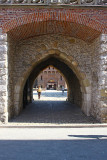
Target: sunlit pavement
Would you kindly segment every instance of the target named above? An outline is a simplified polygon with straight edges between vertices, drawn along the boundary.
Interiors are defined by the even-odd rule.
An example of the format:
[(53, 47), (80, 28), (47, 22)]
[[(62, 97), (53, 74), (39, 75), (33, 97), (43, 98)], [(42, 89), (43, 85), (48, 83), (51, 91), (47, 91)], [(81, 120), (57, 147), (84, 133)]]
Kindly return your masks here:
[(100, 140), (106, 139), (107, 141), (107, 127), (103, 127), (85, 128), (65, 128), (54, 128), (56, 127), (50, 128), (46, 128), (48, 127), (42, 128), (44, 127), (38, 128), (34, 128), (36, 127), (30, 128), (23, 127), (21, 128), (16, 127), (14, 128), (0, 128), (0, 140), (95, 140), (102, 139)]
[[(63, 94), (62, 91), (50, 90), (45, 90), (47, 91), (42, 91), (40, 101), (66, 101), (67, 97), (67, 91), (63, 91), (65, 92)], [(37, 91), (33, 91), (33, 96), (34, 100), (38, 100), (38, 96)]]

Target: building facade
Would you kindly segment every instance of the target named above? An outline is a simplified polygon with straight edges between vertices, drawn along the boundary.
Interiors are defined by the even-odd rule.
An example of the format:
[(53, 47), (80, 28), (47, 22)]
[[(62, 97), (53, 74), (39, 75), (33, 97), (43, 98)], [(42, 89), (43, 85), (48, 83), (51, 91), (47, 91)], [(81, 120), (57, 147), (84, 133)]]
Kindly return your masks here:
[(42, 71), (39, 75), (36, 80), (36, 86), (40, 85), (43, 89), (46, 89), (51, 90), (49, 89), (56, 90), (61, 90), (62, 88), (63, 87), (67, 89), (67, 85), (64, 78), (62, 74), (60, 73), (59, 72), (54, 66), (50, 66), (48, 67)]

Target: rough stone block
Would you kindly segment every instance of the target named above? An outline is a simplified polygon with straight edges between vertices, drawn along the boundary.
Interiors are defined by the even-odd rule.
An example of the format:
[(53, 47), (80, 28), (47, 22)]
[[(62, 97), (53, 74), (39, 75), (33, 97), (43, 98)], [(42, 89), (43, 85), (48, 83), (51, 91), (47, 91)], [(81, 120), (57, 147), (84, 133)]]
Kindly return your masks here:
[(91, 94), (92, 90), (91, 91), (91, 86), (84, 88), (86, 89), (86, 93)]
[(4, 61), (0, 61), (0, 68), (6, 68), (7, 66), (6, 62)]
[(53, 48), (57, 48), (58, 46), (58, 42), (56, 41), (54, 41), (52, 45), (53, 45)]
[(1, 118), (1, 122), (6, 124), (7, 122), (8, 124), (8, 112), (1, 114), (0, 118), (1, 116), (0, 120)]
[(0, 52), (2, 52), (6, 53), (7, 51), (7, 45), (5, 45), (4, 43), (0, 45)]
[(5, 85), (0, 85), (0, 92), (2, 92), (2, 93), (6, 91), (7, 90), (7, 86)]
[(6, 111), (6, 109), (5, 109), (6, 107), (6, 103), (1, 101), (0, 102), (0, 114), (3, 113), (7, 112)]
[(40, 47), (41, 50), (46, 50), (47, 49), (45, 45), (43, 43)]
[(86, 80), (83, 80), (83, 83), (85, 87), (89, 87), (90, 85), (90, 83), (88, 79), (84, 79)]
[(81, 71), (80, 75), (82, 79), (85, 79), (86, 76), (84, 72), (83, 74)]
[(102, 34), (101, 37), (101, 41), (105, 42), (103, 43), (107, 42), (107, 34)]
[(0, 85), (6, 85), (6, 81), (4, 80), (0, 80)]
[(76, 61), (72, 61), (72, 65), (76, 67), (78, 66), (78, 63)]
[(90, 111), (91, 105), (91, 101), (86, 102), (85, 100), (82, 105), (82, 111), (88, 116), (90, 116)]
[(5, 96), (1, 96), (0, 98), (0, 102), (6, 103), (5, 102), (7, 101), (7, 97)]
[(5, 35), (1, 34), (0, 37), (0, 44), (4, 42), (5, 44), (7, 40), (7, 38), (6, 33)]
[(72, 39), (69, 40), (70, 43), (73, 44), (77, 41), (76, 40), (72, 38)]
[(100, 93), (101, 97), (107, 97), (107, 90), (106, 89), (102, 89), (101, 91), (100, 89)]
[(55, 54), (55, 50), (53, 49), (47, 51), (49, 52), (47, 53), (51, 54)]

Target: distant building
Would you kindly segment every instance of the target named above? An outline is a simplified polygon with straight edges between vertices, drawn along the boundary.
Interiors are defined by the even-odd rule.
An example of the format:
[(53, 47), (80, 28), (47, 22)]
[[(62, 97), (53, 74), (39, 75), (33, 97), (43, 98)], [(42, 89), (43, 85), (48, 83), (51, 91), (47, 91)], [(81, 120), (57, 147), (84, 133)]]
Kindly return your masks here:
[(34, 86), (42, 85), (41, 86), (42, 88), (50, 90), (49, 89), (57, 90), (56, 89), (58, 89), (58, 90), (63, 88), (61, 87), (64, 86), (64, 88), (67, 88), (67, 86), (64, 78), (57, 69), (56, 69), (52, 66), (50, 66), (48, 67), (41, 72), (35, 81), (35, 85)]

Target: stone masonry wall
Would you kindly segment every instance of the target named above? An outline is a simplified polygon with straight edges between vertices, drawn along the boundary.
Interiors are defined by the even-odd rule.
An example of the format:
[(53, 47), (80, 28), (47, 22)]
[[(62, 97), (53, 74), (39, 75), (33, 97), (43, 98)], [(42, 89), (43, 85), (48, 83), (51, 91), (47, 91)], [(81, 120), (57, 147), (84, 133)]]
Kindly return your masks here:
[[(33, 38), (29, 40), (25, 40), (19, 43), (18, 43), (15, 48), (15, 44), (13, 48), (13, 42), (10, 42), (8, 46), (8, 58), (9, 62), (8, 83), (9, 81), (8, 90), (8, 104), (9, 118), (14, 116), (15, 115), (19, 114), (20, 109), (21, 111), (19, 100), (20, 102), (19, 96), (20, 92), (16, 89), (18, 88), (17, 83), (20, 84), (19, 88), (20, 88), (22, 84), (21, 80), (22, 78), (22, 82), (26, 76), (24, 78), (25, 72), (26, 74), (30, 66), (32, 66), (31, 68), (33, 69), (32, 63), (36, 63), (38, 59), (37, 56), (41, 55), (51, 48), (58, 49), (65, 53), (72, 58), (74, 63), (74, 59), (77, 64), (78, 62), (77, 68), (79, 68), (83, 74), (83, 78), (85, 75), (89, 81), (92, 85), (92, 92), (90, 86), (90, 90), (92, 97), (92, 101), (90, 101), (91, 105), (90, 111), (91, 115), (92, 115), (103, 122), (106, 122), (106, 105), (107, 101), (106, 96), (107, 96), (106, 91), (106, 41), (106, 35), (103, 35), (99, 38), (92, 44), (91, 45), (77, 39), (69, 37), (52, 35), (48, 36), (41, 36), (38, 38)], [(2, 64), (0, 69), (1, 71), (1, 81), (0, 86), (5, 89), (1, 89), (0, 95), (1, 93), (1, 120), (3, 121), (7, 121), (7, 48), (6, 35), (1, 35), (1, 43), (4, 48), (1, 47), (1, 64)], [(85, 82), (85, 86), (89, 88), (89, 84)], [(82, 47), (85, 46), (84, 48)], [(3, 52), (3, 57), (2, 55)], [(86, 93), (82, 94), (83, 95)]]
[(7, 81), (8, 77), (7, 78), (8, 71), (7, 56), (7, 36), (6, 34), (2, 34), (2, 30), (0, 28), (0, 121), (6, 123), (8, 120), (8, 114), (7, 107), (8, 101), (7, 96), (8, 98), (7, 85), (8, 85)]
[(8, 69), (9, 67), (8, 72), (8, 115), (9, 119), (14, 116), (14, 91), (13, 93), (14, 89), (14, 77), (13, 79), (14, 75), (14, 63), (13, 56), (15, 53), (15, 46), (16, 46), (14, 42), (9, 39), (9, 37), (7, 37), (8, 41), (8, 63), (9, 61), (8, 65)]
[[(41, 36), (22, 41), (16, 44), (16, 48), (14, 54), (12, 48), (8, 51), (12, 53), (10, 54), (9, 52), (9, 56), (12, 55), (13, 60), (13, 64), (12, 64), (13, 68), (11, 74), (11, 69), (12, 67), (9, 67), (9, 72), (11, 77), (12, 75), (13, 79), (13, 85), (14, 86), (10, 87), (11, 93), (12, 91), (12, 87), (13, 87), (13, 94), (11, 99), (15, 100), (14, 101), (14, 115), (20, 114), (19, 113), (21, 109), (22, 105), (23, 90), (25, 82), (27, 79), (34, 66), (38, 61), (38, 56), (41, 59), (49, 54), (53, 54), (53, 50), (51, 49), (55, 49), (57, 53), (59, 49), (62, 53), (65, 53), (68, 58), (67, 58), (71, 63), (71, 65), (74, 69), (74, 71), (77, 77), (81, 76), (79, 75), (80, 73), (83, 80), (87, 78), (86, 82), (85, 80), (81, 82), (81, 80), (79, 80), (85, 87), (89, 87), (90, 86), (91, 78), (91, 54), (93, 51), (91, 45), (84, 42), (84, 41), (70, 37), (58, 35), (47, 35), (45, 36)], [(81, 90), (81, 91), (83, 95), (86, 94), (84, 90), (83, 91), (81, 86)], [(77, 75), (75, 70), (79, 70), (79, 72)], [(11, 105), (8, 107), (11, 108)], [(88, 102), (91, 103), (91, 101)]]
[(107, 122), (107, 34), (102, 34), (100, 38), (101, 45), (100, 46), (100, 52), (99, 50), (100, 56), (100, 69), (99, 80), (100, 86), (99, 84), (100, 98), (101, 116), (101, 121), (103, 122)]
[(92, 61), (92, 105), (91, 114), (95, 117), (102, 122), (107, 122), (107, 36), (106, 34), (102, 34), (94, 43), (93, 45), (95, 50), (94, 53)]
[[(34, 67), (37, 62), (41, 59), (41, 60), (50, 53), (51, 55), (55, 49), (57, 54), (59, 50), (60, 51), (65, 54), (71, 62), (72, 67), (74, 66), (73, 70), (76, 75), (77, 76), (81, 86), (82, 98), (82, 110), (87, 114), (84, 107), (87, 107), (86, 102), (89, 97), (89, 105), (88, 107), (89, 113), (98, 119), (99, 121), (106, 122), (107, 112), (106, 108), (107, 100), (107, 96), (106, 89), (107, 85), (106, 76), (106, 59), (107, 53), (106, 46), (107, 36), (103, 34), (97, 39), (93, 43), (89, 44), (81, 40), (70, 37), (58, 35), (52, 35), (35, 37), (27, 40), (24, 40), (16, 44), (12, 41), (8, 40), (8, 65), (9, 69), (7, 71), (7, 39), (5, 33), (3, 36), (1, 33), (0, 45), (1, 44), (0, 51), (1, 49), (0, 64), (0, 71), (1, 76), (0, 83), (1, 90), (0, 91), (1, 98), (0, 109), (0, 117), (1, 121), (7, 121), (7, 107), (8, 105), (9, 119), (14, 116), (19, 114), (22, 109), (22, 105), (23, 89), (26, 81), (30, 73)], [(82, 82), (88, 91), (88, 95), (82, 88)], [(75, 71), (76, 69), (80, 71), (80, 75)], [(89, 94), (91, 92), (91, 100)], [(81, 79), (78, 78), (81, 74)], [(8, 86), (8, 93), (7, 90), (7, 84)], [(8, 71), (8, 77), (6, 76)], [(83, 77), (83, 82), (82, 80)]]

